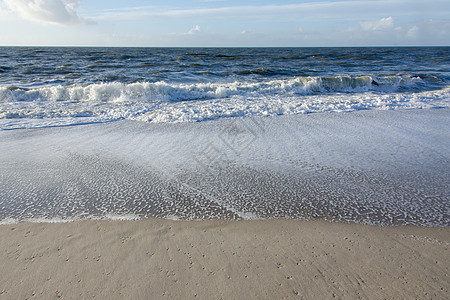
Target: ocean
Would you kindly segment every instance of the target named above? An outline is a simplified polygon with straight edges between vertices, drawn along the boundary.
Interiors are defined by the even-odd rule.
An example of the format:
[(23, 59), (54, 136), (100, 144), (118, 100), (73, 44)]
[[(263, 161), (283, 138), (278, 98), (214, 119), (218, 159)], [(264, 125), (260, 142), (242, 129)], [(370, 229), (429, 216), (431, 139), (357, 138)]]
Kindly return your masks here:
[(64, 222), (90, 218), (129, 220), (150, 217), (188, 220), (221, 219), (231, 220), (285, 218), (322, 220), (379, 225), (402, 225), (449, 226), (450, 131), (449, 123), (450, 91), (450, 47), (390, 48), (100, 48), (0, 47), (0, 225), (23, 221)]
[(201, 121), (223, 118), (253, 116), (266, 116), (323, 112), (335, 112), (374, 109), (388, 110), (399, 109), (448, 107), (450, 72), (450, 47), (396, 48), (69, 48), (31, 47), (0, 47), (0, 129), (13, 129), (71, 125), (117, 121), (124, 119), (148, 122), (172, 122)]

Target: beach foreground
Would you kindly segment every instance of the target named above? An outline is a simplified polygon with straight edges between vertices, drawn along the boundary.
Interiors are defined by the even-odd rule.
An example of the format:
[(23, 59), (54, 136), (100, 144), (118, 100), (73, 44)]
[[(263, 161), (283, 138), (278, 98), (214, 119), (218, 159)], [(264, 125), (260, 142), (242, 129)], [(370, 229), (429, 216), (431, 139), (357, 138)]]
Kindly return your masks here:
[(83, 299), (97, 297), (105, 299), (138, 299), (149, 298), (188, 299), (197, 297), (202, 299), (275, 298), (327, 299), (331, 298), (400, 299), (445, 299), (449, 292), (450, 232), (449, 228), (436, 228), (408, 226), (386, 227), (313, 221), (277, 220), (253, 221), (175, 221), (151, 218), (138, 221), (103, 221), (88, 220), (69, 223), (23, 223), (0, 226), (0, 267), (3, 271), (0, 280), (0, 296), (5, 299), (44, 298)]

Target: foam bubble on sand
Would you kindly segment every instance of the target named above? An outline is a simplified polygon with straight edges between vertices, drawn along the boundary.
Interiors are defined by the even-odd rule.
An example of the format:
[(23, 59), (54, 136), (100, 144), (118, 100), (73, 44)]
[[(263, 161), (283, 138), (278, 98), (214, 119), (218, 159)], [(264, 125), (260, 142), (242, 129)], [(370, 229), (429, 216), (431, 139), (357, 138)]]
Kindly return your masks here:
[(122, 214), (124, 215), (118, 214), (113, 214), (109, 213), (111, 214), (106, 214), (105, 217), (107, 219), (115, 221), (133, 221), (140, 220), (141, 218), (140, 216), (133, 214)]
[(23, 220), (19, 220), (14, 218), (7, 218), (0, 220), (0, 225), (11, 225), (18, 224), (19, 222), (42, 223), (54, 224), (59, 223), (69, 223), (82, 220), (101, 220), (124, 221), (134, 221), (139, 220), (142, 218), (134, 214), (122, 214), (124, 215), (116, 214), (106, 214), (105, 216), (101, 216), (87, 215), (84, 217), (71, 217), (59, 218), (61, 217), (49, 218), (44, 217), (36, 218), (28, 218)]
[(2, 220), (0, 220), (0, 225), (10, 225), (17, 224), (18, 222), (18, 220), (13, 218), (6, 218)]
[(166, 218), (164, 219), (175, 221), (179, 221), (182, 220), (178, 217), (180, 216), (172, 215), (168, 215), (164, 217)]
[(263, 220), (264, 218), (255, 213), (249, 212), (240, 212), (238, 215), (244, 220)]
[(70, 218), (62, 218), (58, 217), (52, 218), (47, 218), (41, 217), (43, 218), (31, 218), (26, 220), (27, 222), (36, 223), (51, 223), (49, 224), (58, 223), (68, 223), (80, 220), (78, 217)]
[(39, 218), (30, 218), (22, 220), (17, 219), (13, 218), (6, 218), (0, 221), (0, 225), (12, 225), (17, 224), (21, 222), (40, 223), (47, 223), (51, 224), (62, 223), (69, 223), (77, 221), (82, 219), (76, 218), (48, 218), (43, 217)]

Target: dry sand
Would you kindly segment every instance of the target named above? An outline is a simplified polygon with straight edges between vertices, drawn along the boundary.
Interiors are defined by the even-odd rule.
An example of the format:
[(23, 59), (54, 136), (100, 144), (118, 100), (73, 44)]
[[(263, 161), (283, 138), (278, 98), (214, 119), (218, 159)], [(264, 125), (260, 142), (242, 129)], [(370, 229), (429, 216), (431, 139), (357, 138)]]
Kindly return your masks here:
[(161, 299), (263, 299), (329, 299), (334, 297), (348, 299), (415, 299), (445, 299), (449, 296), (450, 228), (402, 227), (382, 227), (314, 221), (275, 220), (269, 221), (173, 221), (158, 219), (137, 221), (81, 221), (63, 224), (24, 223), (0, 226), (0, 267), (2, 271), (0, 278), (0, 299), (36, 298), (41, 299), (61, 298), (74, 299), (100, 298), (105, 299)]

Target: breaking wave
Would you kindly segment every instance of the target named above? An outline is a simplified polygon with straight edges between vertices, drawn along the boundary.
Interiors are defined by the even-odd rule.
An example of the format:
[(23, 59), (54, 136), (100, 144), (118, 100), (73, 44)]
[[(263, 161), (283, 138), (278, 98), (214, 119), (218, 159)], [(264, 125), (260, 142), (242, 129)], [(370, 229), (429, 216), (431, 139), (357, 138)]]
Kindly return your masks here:
[(406, 92), (417, 92), (436, 89), (444, 82), (437, 77), (431, 76), (424, 78), (418, 76), (341, 76), (299, 77), (291, 79), (258, 82), (207, 83), (185, 84), (171, 84), (164, 82), (143, 82), (127, 84), (117, 82), (97, 84), (82, 86), (55, 86), (30, 89), (10, 86), (0, 88), (0, 102), (31, 101), (60, 101), (79, 102), (88, 101), (111, 102), (135, 101), (146, 102), (169, 102), (225, 98), (236, 96), (246, 96), (255, 97), (309, 95), (344, 93), (355, 93), (368, 92), (383, 93)]
[(299, 77), (290, 79), (253, 82), (177, 84), (141, 82), (128, 84), (116, 82), (75, 86), (53, 86), (29, 89), (10, 86), (0, 88), (0, 129), (11, 129), (45, 127), (76, 125), (107, 122), (125, 119), (156, 123), (170, 122), (202, 121), (228, 117), (263, 116), (320, 112), (334, 112), (373, 109), (384, 109), (434, 108), (449, 107), (450, 87), (437, 77), (401, 76), (324, 76), (322, 77)]

